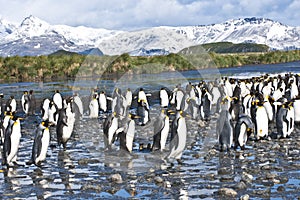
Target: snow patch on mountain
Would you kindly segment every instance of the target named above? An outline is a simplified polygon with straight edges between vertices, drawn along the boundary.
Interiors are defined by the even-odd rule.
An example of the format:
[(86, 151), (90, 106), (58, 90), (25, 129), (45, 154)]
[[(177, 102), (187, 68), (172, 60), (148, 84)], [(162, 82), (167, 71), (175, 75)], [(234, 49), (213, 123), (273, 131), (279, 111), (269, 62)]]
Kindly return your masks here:
[(52, 25), (32, 15), (27, 17), (18, 25), (9, 22), (4, 19), (0, 19), (0, 56), (23, 55), (39, 55), (52, 53), (61, 49), (68, 51), (80, 52), (94, 48), (99, 48), (104, 54), (113, 55), (118, 55), (124, 53), (129, 53), (133, 55), (161, 54), (178, 52), (182, 49), (191, 46), (207, 43), (228, 41), (234, 43), (251, 43), (266, 44), (272, 49), (284, 50), (289, 49), (300, 49), (300, 27), (293, 27), (285, 25), (279, 22), (264, 18), (242, 18), (229, 20), (223, 23), (197, 26), (185, 26), (177, 27), (163, 26), (134, 31), (126, 31), (99, 29), (81, 26), (77, 27), (73, 27), (65, 25)]

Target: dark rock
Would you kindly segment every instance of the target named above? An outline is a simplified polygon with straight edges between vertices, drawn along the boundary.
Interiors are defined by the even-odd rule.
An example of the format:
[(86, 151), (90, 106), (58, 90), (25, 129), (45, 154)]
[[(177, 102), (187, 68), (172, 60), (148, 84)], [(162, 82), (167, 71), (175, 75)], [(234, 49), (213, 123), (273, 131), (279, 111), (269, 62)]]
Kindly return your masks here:
[(282, 186), (278, 186), (277, 191), (280, 192), (284, 192), (285, 190), (286, 189)]
[(235, 189), (239, 190), (243, 190), (247, 188), (247, 185), (242, 181), (240, 182), (235, 185)]
[(163, 178), (162, 178), (158, 176), (157, 175), (154, 179), (155, 182), (158, 183), (162, 183), (164, 181)]

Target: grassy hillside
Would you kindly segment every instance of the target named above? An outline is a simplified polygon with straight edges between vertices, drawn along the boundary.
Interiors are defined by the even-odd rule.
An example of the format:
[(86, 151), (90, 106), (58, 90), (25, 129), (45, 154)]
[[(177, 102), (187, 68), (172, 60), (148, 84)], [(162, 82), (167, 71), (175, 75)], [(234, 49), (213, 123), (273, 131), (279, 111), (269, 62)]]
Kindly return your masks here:
[(251, 64), (269, 64), (296, 61), (300, 60), (300, 50), (290, 51), (278, 51), (270, 52), (248, 53), (240, 53), (220, 54), (212, 52), (207, 53), (202, 49), (191, 52), (182, 52), (178, 54), (171, 54), (163, 56), (151, 56), (147, 57), (131, 56), (128, 54), (123, 54), (119, 56), (87, 56), (75, 54), (65, 54), (65, 52), (61, 52), (55, 55), (31, 57), (27, 56), (23, 57), (17, 56), (12, 57), (0, 58), (0, 82), (17, 81), (29, 81), (52, 80), (64, 78), (84, 77), (97, 76), (128, 73), (134, 74), (147, 73), (158, 73), (164, 71), (168, 71), (196, 69), (202, 69), (212, 67), (216, 67), (220, 68), (224, 67), (239, 66)]

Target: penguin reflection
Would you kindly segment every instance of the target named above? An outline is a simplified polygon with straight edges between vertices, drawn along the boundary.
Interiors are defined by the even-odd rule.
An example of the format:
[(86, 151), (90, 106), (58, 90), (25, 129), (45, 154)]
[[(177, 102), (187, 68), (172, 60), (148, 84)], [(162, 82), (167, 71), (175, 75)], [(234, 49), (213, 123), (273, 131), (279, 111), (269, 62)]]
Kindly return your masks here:
[[(43, 171), (39, 168), (35, 168), (31, 174), (30, 175), (31, 178), (35, 187), (40, 188), (47, 188), (48, 186), (48, 182), (46, 178), (47, 177), (44, 177)], [(48, 191), (40, 189), (38, 190), (34, 190), (36, 191), (36, 195), (37, 199), (46, 199), (50, 195)]]
[(58, 161), (57, 161), (59, 169), (59, 174), (63, 184), (65, 185), (65, 189), (71, 189), (70, 180), (70, 171), (69, 171), (71, 166), (73, 166), (72, 161), (70, 158), (70, 157), (69, 153), (63, 150), (59, 150), (58, 155)]

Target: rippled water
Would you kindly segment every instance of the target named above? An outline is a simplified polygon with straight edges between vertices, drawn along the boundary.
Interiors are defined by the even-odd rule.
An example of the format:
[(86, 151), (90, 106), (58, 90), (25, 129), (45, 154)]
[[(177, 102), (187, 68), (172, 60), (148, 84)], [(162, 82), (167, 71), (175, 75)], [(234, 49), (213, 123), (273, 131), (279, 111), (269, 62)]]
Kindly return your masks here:
[[(22, 122), (22, 135), (18, 158), (20, 166), (7, 170), (2, 167), (0, 175), (0, 194), (3, 199), (75, 199), (98, 198), (105, 199), (128, 198), (175, 199), (179, 198), (212, 199), (225, 199), (216, 192), (221, 188), (233, 188), (237, 193), (236, 199), (248, 193), (251, 199), (283, 199), (294, 199), (300, 196), (300, 160), (299, 156), (300, 148), (300, 130), (296, 129), (291, 138), (269, 141), (265, 140), (257, 142), (250, 141), (245, 151), (238, 150), (227, 153), (218, 152), (214, 147), (216, 143), (215, 128), (217, 115), (213, 116), (210, 123), (204, 124), (194, 120), (188, 119), (188, 138), (187, 147), (182, 157), (184, 164), (171, 167), (164, 164), (161, 159), (164, 155), (150, 153), (146, 150), (142, 152), (138, 150), (141, 143), (145, 145), (152, 142), (152, 124), (159, 111), (155, 94), (151, 98), (151, 123), (144, 127), (137, 126), (136, 131), (133, 155), (122, 154), (118, 150), (118, 143), (112, 152), (104, 152), (104, 148), (102, 125), (102, 119), (91, 119), (84, 117), (76, 126), (72, 139), (68, 142), (66, 151), (56, 147), (55, 128), (51, 128), (52, 138), (45, 164), (40, 167), (24, 165), (30, 157), (33, 140), (34, 129), (40, 119), (39, 115), (27, 117)], [(173, 89), (176, 84), (197, 81), (199, 76), (214, 77), (216, 70), (212, 70), (165, 73), (156, 75), (124, 76), (114, 80), (101, 80), (94, 81), (88, 80), (41, 83), (17, 83), (0, 85), (0, 91), (7, 95), (14, 95), (17, 99), (21, 98), (23, 91), (33, 89), (38, 99), (48, 98), (52, 96), (54, 90), (59, 89), (65, 97), (71, 94), (75, 91), (79, 91), (82, 97), (87, 96), (92, 88), (96, 87), (111, 92), (115, 86), (135, 90), (140, 87), (144, 87), (146, 91), (153, 93), (163, 86)], [(300, 62), (286, 64), (224, 69), (218, 70), (218, 75), (239, 76), (259, 75), (265, 73), (300, 72)], [(117, 183), (111, 180), (113, 173), (122, 175), (122, 181)], [(244, 177), (245, 173), (253, 176), (253, 180), (246, 181)], [(241, 180), (245, 183), (245, 187), (238, 187)], [(206, 76), (210, 73), (214, 74)]]

